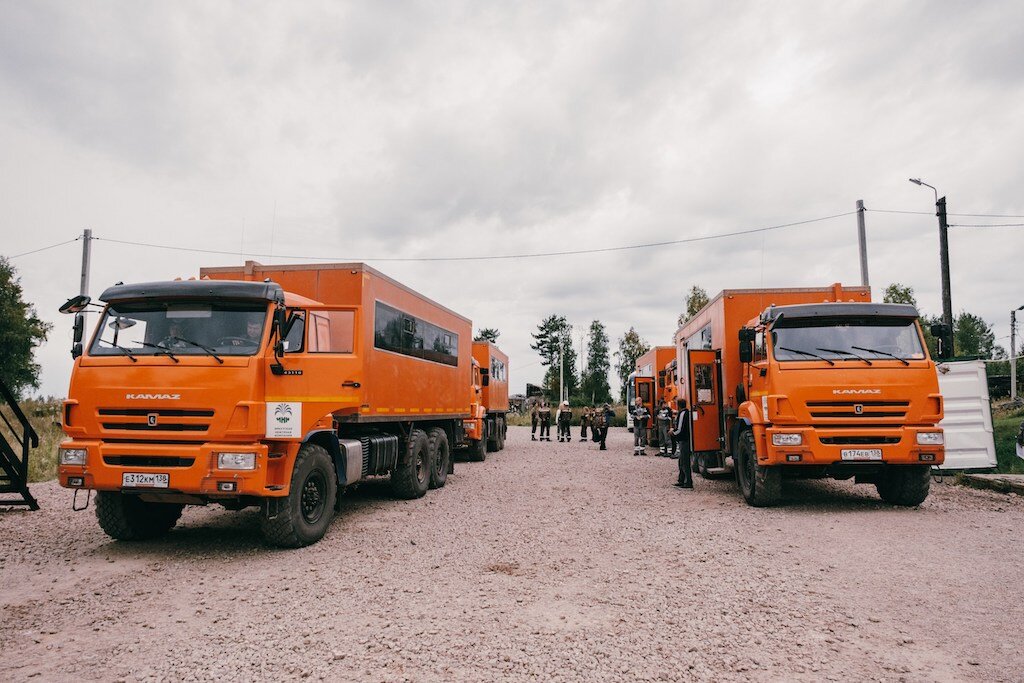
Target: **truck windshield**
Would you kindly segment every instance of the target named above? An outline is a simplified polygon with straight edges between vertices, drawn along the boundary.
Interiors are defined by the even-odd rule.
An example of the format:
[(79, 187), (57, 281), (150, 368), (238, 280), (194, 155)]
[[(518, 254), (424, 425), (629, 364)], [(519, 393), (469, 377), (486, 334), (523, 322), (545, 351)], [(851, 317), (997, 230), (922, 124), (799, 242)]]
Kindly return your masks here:
[(167, 355), (167, 349), (177, 356), (249, 356), (257, 353), (262, 338), (267, 315), (265, 302), (204, 302), (146, 301), (110, 304), (105, 312), (89, 352), (93, 356), (125, 355), (125, 349), (134, 356)]
[(910, 319), (877, 317), (861, 318), (836, 318), (780, 320), (772, 330), (772, 345), (775, 359), (781, 362), (792, 361), (814, 361), (816, 357), (829, 361), (845, 360), (850, 362), (886, 360), (919, 360), (925, 357), (915, 321)]

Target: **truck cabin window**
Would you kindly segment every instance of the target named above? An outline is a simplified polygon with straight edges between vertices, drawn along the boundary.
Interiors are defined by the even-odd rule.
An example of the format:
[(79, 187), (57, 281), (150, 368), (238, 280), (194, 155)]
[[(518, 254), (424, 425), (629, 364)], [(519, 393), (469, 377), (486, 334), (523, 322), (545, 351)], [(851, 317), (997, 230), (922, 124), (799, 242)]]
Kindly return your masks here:
[(251, 356), (258, 351), (263, 337), (267, 315), (265, 302), (203, 302), (144, 301), (112, 304), (106, 310), (89, 351), (91, 356), (117, 356), (130, 354), (136, 356), (165, 355), (169, 352), (176, 356), (207, 356), (214, 352), (219, 356)]
[(310, 321), (307, 348), (308, 353), (352, 353), (354, 346), (354, 311), (337, 310), (339, 311), (309, 311), (309, 317)]
[(803, 361), (848, 361), (871, 362), (898, 359), (906, 361), (924, 359), (925, 355), (914, 319), (900, 318), (869, 317), (859, 318), (844, 317), (836, 318), (780, 320), (771, 331), (774, 358), (780, 362)]

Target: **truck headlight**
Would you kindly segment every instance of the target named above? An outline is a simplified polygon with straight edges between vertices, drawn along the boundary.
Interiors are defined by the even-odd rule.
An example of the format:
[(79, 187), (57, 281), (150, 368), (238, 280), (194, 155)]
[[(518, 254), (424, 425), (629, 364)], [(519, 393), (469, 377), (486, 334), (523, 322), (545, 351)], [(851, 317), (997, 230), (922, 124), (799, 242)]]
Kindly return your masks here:
[(922, 445), (944, 445), (944, 436), (943, 432), (918, 432), (916, 436), (917, 444)]
[(776, 446), (797, 446), (802, 444), (802, 435), (799, 433), (774, 433), (772, 436), (772, 443)]
[(254, 470), (256, 466), (256, 454), (251, 452), (223, 452), (217, 454), (218, 469), (229, 470)]
[(84, 466), (86, 463), (88, 450), (79, 448), (59, 448), (59, 464), (64, 465), (71, 465)]

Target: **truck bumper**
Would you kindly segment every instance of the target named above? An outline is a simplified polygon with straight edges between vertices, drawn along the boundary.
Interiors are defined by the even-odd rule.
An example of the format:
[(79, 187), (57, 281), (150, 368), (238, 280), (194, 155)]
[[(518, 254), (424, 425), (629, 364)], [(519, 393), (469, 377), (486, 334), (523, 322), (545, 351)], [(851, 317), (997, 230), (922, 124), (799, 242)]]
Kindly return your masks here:
[[(787, 465), (822, 465), (868, 463), (881, 463), (893, 465), (941, 465), (944, 461), (944, 445), (923, 445), (917, 443), (917, 433), (922, 432), (942, 432), (940, 428), (932, 426), (907, 426), (894, 428), (820, 429), (809, 427), (787, 427), (769, 427), (765, 430), (764, 449), (759, 449), (758, 462), (764, 466)], [(800, 434), (800, 445), (775, 445), (772, 437), (776, 434)]]
[[(73, 440), (61, 444), (61, 448), (87, 449), (86, 465), (59, 465), (58, 480), (61, 486), (106, 491), (127, 491), (157, 495), (162, 493), (195, 495), (213, 499), (243, 496), (274, 497), (287, 495), (289, 478), (283, 474), (288, 469), (285, 464), (292, 452), (270, 455), (267, 444), (259, 443), (135, 444), (119, 444), (87, 440)], [(242, 453), (256, 453), (254, 470), (218, 469), (218, 452)], [(124, 485), (125, 473), (167, 475), (166, 487)]]

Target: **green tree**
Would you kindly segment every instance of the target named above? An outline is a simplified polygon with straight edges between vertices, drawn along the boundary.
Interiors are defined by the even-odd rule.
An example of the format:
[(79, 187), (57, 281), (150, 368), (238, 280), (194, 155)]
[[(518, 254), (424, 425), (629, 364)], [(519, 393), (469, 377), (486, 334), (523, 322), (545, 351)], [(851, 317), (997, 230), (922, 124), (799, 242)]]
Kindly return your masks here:
[(970, 313), (963, 311), (954, 318), (954, 347), (957, 356), (978, 356), (984, 359), (991, 359), (995, 357), (996, 348), (994, 334), (990, 326), (980, 317)]
[(500, 335), (500, 331), (496, 328), (480, 328), (474, 340), (477, 342), (488, 341), (496, 344), (497, 340)]
[(701, 310), (705, 306), (709, 303), (709, 297), (706, 291), (701, 287), (697, 285), (693, 285), (686, 297), (686, 312), (680, 315), (677, 321), (679, 326), (683, 325)]
[(612, 401), (608, 376), (610, 370), (609, 339), (605, 327), (600, 321), (595, 320), (591, 323), (588, 333), (587, 362), (582, 377), (580, 401), (585, 404), (602, 403)]
[(566, 395), (576, 395), (579, 383), (577, 371), (577, 356), (571, 340), (572, 327), (564, 316), (552, 315), (544, 319), (538, 326), (537, 332), (532, 334), (534, 341), (530, 347), (540, 354), (542, 365), (548, 368), (544, 378), (544, 389), (553, 399), (559, 397), (560, 367), (559, 360), (561, 352), (564, 357), (564, 371)]
[(19, 398), (26, 388), (38, 388), (40, 366), (33, 361), (34, 349), (45, 341), (52, 325), (39, 319), (33, 305), (23, 300), (23, 291), (15, 270), (6, 258), (0, 256), (0, 377)]
[(900, 283), (892, 283), (886, 287), (883, 297), (883, 302), (888, 303), (909, 304), (917, 307), (917, 302), (914, 293), (913, 287), (903, 285)]
[(620, 395), (620, 400), (625, 400), (628, 377), (635, 369), (636, 360), (651, 348), (650, 344), (641, 338), (632, 326), (618, 341), (618, 349), (615, 353), (616, 361), (616, 371), (621, 382)]

